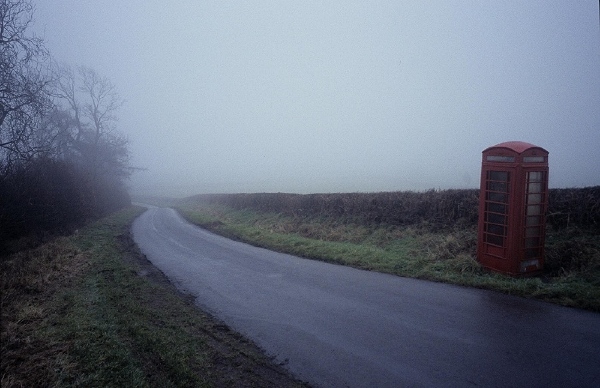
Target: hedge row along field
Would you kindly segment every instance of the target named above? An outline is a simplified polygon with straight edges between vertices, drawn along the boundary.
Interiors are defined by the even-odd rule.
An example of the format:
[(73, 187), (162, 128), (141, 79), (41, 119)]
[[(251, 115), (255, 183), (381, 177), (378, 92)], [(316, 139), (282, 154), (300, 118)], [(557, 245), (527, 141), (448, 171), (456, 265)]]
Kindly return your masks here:
[[(366, 225), (383, 224), (400, 226), (427, 223), (433, 230), (464, 225), (477, 225), (479, 190), (471, 189), (462, 190), (433, 190), (422, 192), (343, 193), (329, 194), (298, 194), (276, 193), (198, 195), (188, 198), (185, 202), (194, 203), (221, 204), (238, 210), (249, 209), (261, 212), (276, 213), (297, 217), (307, 217), (342, 218), (350, 222)], [(557, 230), (572, 226), (600, 230), (600, 186), (568, 189), (550, 189), (549, 194), (549, 206), (547, 214), (547, 223)]]

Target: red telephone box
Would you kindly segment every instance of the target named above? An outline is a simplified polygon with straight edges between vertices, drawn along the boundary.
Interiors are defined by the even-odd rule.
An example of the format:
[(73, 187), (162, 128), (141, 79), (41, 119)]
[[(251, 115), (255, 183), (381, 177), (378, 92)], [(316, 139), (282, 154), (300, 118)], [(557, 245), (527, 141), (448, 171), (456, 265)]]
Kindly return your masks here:
[(495, 271), (516, 276), (530, 275), (542, 270), (544, 261), (545, 219), (548, 197), (548, 152), (540, 147), (524, 142), (513, 141), (499, 144), (483, 150), (480, 190), (477, 257), (483, 266)]

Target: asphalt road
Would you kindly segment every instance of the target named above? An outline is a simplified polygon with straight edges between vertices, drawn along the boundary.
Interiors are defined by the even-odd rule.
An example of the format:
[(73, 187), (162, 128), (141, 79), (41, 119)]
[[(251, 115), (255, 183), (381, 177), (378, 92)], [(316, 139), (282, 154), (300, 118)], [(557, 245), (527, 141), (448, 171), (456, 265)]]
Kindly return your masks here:
[(151, 208), (133, 223), (134, 239), (151, 262), (167, 275), (178, 288), (195, 296), (198, 305), (257, 343), (299, 378), (315, 386), (330, 387), (474, 386), (495, 387), (600, 387), (600, 314), (567, 308), (487, 291), (404, 278), (303, 259), (258, 248), (223, 238), (187, 223), (173, 209)]

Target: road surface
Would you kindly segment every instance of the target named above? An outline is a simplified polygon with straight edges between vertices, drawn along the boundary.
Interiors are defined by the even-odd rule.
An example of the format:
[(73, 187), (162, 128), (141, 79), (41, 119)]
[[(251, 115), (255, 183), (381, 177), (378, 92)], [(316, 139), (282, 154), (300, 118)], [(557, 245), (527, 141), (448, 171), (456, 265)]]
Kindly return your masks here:
[(258, 344), (299, 378), (315, 386), (329, 387), (470, 386), (499, 387), (600, 387), (600, 314), (562, 307), (488, 291), (404, 278), (303, 259), (258, 248), (221, 237), (187, 223), (173, 209), (151, 208), (135, 221), (132, 228), (135, 240), (145, 255), (180, 289), (195, 296), (197, 304)]

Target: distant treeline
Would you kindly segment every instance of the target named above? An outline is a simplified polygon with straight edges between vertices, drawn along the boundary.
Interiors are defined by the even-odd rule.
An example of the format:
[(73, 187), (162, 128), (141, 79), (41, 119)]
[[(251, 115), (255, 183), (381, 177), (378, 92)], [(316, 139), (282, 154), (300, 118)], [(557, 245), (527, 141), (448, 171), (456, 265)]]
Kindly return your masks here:
[[(249, 209), (264, 212), (282, 213), (286, 215), (306, 217), (344, 218), (346, 221), (367, 224), (412, 225), (427, 222), (430, 227), (444, 228), (463, 225), (476, 225), (478, 218), (478, 210), (479, 190), (473, 189), (452, 190), (433, 190), (422, 192), (405, 191), (397, 192), (363, 193), (311, 194), (266, 193), (248, 194), (228, 194), (200, 195), (188, 198), (188, 202), (200, 202), (225, 205), (237, 209)], [(547, 214), (547, 222), (556, 228), (575, 226), (600, 229), (600, 185), (595, 187), (568, 189), (550, 189), (549, 194), (549, 208)]]

